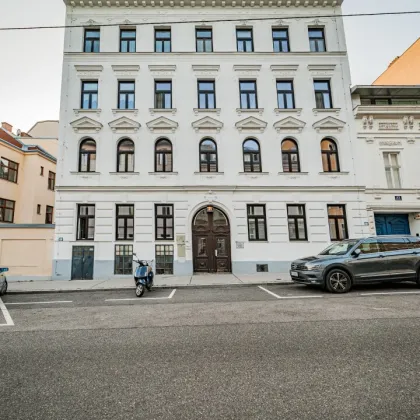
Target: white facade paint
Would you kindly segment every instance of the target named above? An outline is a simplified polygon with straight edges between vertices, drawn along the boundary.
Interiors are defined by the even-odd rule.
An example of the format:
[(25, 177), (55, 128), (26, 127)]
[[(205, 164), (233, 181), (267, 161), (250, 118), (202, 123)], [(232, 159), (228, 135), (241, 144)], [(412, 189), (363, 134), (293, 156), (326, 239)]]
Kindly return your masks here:
[[(208, 204), (221, 208), (228, 217), (231, 231), (231, 258), (233, 273), (254, 273), (258, 264), (267, 264), (270, 272), (286, 272), (292, 259), (318, 252), (330, 243), (327, 204), (345, 204), (350, 237), (359, 237), (369, 233), (363, 183), (357, 163), (360, 167), (350, 91), (350, 76), (342, 18), (316, 18), (317, 15), (339, 14), (341, 2), (329, 1), (327, 7), (313, 7), (314, 2), (291, 2), (291, 7), (269, 7), (266, 0), (260, 8), (247, 1), (244, 6), (233, 7), (230, 1), (194, 7), (189, 2), (175, 3), (164, 1), (161, 8), (150, 3), (127, 1), (128, 7), (106, 7), (104, 2), (95, 1), (91, 4), (98, 7), (80, 7), (80, 1), (68, 2), (66, 23), (71, 25), (127, 24), (137, 29), (137, 53), (119, 53), (119, 26), (101, 27), (101, 53), (83, 54), (83, 28), (66, 29), (60, 124), (60, 149), (56, 212), (56, 241), (53, 277), (57, 279), (71, 279), (72, 246), (91, 245), (95, 248), (94, 278), (114, 278), (115, 215), (117, 203), (135, 204), (135, 237), (132, 244), (137, 255), (145, 259), (155, 259), (155, 244), (174, 244), (174, 275), (193, 273), (192, 222), (197, 211)], [(213, 53), (195, 53), (195, 28), (202, 25), (195, 23), (169, 24), (165, 22), (270, 17), (275, 20), (207, 23), (213, 30)], [(266, 242), (252, 242), (248, 240), (246, 204), (266, 204), (268, 238)], [(286, 205), (296, 203), (306, 204), (308, 241), (294, 243), (289, 240)], [(174, 204), (175, 241), (155, 241), (154, 205), (159, 204)], [(96, 205), (95, 240), (90, 242), (76, 241), (77, 205), (82, 203)], [(219, 173), (199, 173), (199, 142), (206, 137), (214, 139), (218, 146)], [(154, 144), (162, 136), (173, 143), (173, 174), (154, 173)], [(116, 150), (118, 141), (126, 136), (135, 142), (135, 173), (116, 173)], [(97, 142), (97, 173), (78, 173), (78, 150), (80, 142), (88, 136)], [(244, 173), (242, 144), (249, 136), (258, 139), (261, 149), (262, 173)], [(300, 151), (301, 173), (282, 173), (281, 141), (286, 138), (296, 139)], [(334, 139), (338, 145), (341, 173), (323, 173), (320, 143), (325, 136)], [(217, 111), (197, 110), (197, 80), (215, 79)], [(239, 110), (239, 79), (256, 79), (259, 109), (255, 111)], [(154, 80), (172, 80), (173, 109), (165, 112), (154, 110)], [(277, 110), (276, 79), (294, 80), (296, 110)], [(81, 81), (99, 80), (99, 110), (85, 112), (80, 109)], [(136, 110), (116, 111), (119, 80), (134, 80), (136, 84)], [(327, 79), (331, 82), (334, 110), (316, 110), (313, 79)], [(309, 53), (308, 26), (325, 26), (327, 53)], [(273, 53), (272, 28), (281, 25), (289, 27), (291, 53)], [(172, 53), (154, 53), (154, 27), (172, 27)], [(236, 27), (253, 28), (254, 53), (236, 53)], [(176, 240), (177, 235), (180, 242), (185, 241), (185, 258), (178, 255), (183, 250)], [(303, 18), (286, 20), (286, 16), (299, 16)], [(308, 7), (293, 5), (307, 3)]]

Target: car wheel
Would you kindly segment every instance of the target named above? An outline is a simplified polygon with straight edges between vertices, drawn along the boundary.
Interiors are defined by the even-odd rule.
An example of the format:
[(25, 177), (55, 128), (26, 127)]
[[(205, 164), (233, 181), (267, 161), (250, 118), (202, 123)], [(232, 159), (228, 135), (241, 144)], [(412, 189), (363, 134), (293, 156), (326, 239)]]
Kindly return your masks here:
[(326, 286), (328, 291), (334, 293), (348, 293), (352, 286), (352, 281), (349, 275), (345, 271), (338, 269), (332, 269), (327, 275), (326, 282)]
[(3, 285), (0, 289), (0, 296), (4, 295), (5, 294), (6, 294), (8, 287), (7, 279), (6, 281), (5, 279)]
[(420, 268), (417, 273), (417, 278), (416, 283), (419, 288), (420, 286)]

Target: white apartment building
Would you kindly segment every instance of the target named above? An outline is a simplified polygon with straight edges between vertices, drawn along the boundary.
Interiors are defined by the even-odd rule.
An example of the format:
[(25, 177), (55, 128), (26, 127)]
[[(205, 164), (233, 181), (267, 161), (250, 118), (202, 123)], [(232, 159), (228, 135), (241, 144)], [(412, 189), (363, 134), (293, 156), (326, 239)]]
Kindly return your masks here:
[(349, 66), (342, 17), (332, 17), (341, 13), (341, 0), (238, 1), (232, 0), (137, 0), (65, 0), (67, 7), (66, 24), (75, 26), (66, 30), (60, 122), (59, 172), (57, 182), (55, 261), (53, 268), (53, 279), (92, 278), (108, 279), (132, 274), (132, 252), (144, 259), (154, 259), (157, 274), (185, 275), (214, 272), (253, 273), (258, 271), (287, 272), (294, 258), (317, 253), (334, 240), (367, 235), (369, 231), (364, 182), (359, 176), (357, 165), (361, 166), (352, 107)]
[(420, 235), (420, 167), (418, 161), (420, 154), (420, 86), (372, 86), (357, 86), (352, 89), (352, 93), (354, 105), (354, 113), (357, 123), (357, 137), (360, 148), (364, 150), (366, 166), (366, 196), (371, 234), (385, 235), (402, 234)]

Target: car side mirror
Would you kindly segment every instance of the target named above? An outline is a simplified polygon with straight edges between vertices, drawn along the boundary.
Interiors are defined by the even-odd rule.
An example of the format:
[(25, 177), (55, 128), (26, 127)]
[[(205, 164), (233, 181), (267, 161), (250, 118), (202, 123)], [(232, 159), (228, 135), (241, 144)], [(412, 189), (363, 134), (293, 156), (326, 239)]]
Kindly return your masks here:
[(133, 253), (133, 256), (137, 256), (137, 254), (135, 253)]
[(356, 249), (353, 253), (353, 255), (356, 259), (357, 258), (361, 255), (361, 251), (360, 249)]

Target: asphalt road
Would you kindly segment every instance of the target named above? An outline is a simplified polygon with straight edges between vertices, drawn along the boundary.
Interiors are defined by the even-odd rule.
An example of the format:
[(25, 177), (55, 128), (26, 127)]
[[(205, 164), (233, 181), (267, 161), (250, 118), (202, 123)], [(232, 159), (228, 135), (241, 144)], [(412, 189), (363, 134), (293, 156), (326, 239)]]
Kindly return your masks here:
[(411, 285), (360, 287), (347, 295), (336, 296), (302, 286), (280, 286), (203, 289), (156, 290), (141, 299), (134, 299), (134, 291), (9, 295), (2, 299), (15, 326), (5, 325), (4, 313), (0, 317), (0, 416), (2, 420), (17, 419), (300, 419), (420, 419), (420, 290)]

